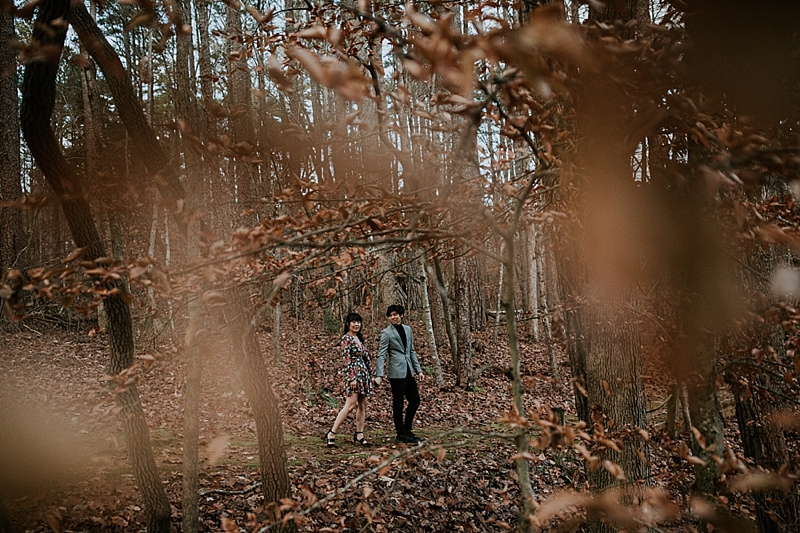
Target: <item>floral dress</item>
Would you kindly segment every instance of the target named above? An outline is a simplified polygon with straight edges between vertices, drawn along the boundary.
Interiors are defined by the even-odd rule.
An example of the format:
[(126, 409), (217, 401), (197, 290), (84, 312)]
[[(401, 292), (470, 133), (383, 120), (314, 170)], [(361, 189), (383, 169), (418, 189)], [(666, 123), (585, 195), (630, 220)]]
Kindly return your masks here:
[[(349, 334), (342, 335), (341, 346), (345, 364), (345, 388), (348, 395), (355, 393), (364, 396), (368, 396), (372, 394), (372, 378), (370, 356), (368, 351), (358, 338)], [(355, 387), (350, 386), (353, 381), (355, 381)]]

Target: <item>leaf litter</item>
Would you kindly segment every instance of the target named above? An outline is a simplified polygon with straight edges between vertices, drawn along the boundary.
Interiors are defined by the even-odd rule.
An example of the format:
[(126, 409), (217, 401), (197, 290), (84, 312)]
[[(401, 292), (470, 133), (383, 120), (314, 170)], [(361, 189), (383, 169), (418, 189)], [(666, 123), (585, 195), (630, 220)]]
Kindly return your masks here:
[[(322, 439), (343, 402), (343, 387), (336, 335), (325, 334), (305, 322), (282, 321), (282, 364), (269, 364), (272, 388), (280, 405), (293, 498), (282, 507), (296, 514), (300, 531), (500, 531), (514, 529), (522, 504), (512, 457), (517, 453), (508, 426), (500, 422), (502, 414), (512, 411), (508, 379), (500, 372), (483, 372), (473, 392), (452, 386), (455, 376), (445, 373), (446, 387), (437, 387), (431, 375), (420, 386), (422, 405), (415, 421), (415, 432), (427, 442), (417, 450), (394, 444), (389, 387), (377, 387), (368, 404), (366, 434), (373, 446), (365, 448), (352, 444), (353, 416), (349, 417), (337, 435), (338, 449), (327, 450)], [(58, 422), (59, 429), (73, 437), (82, 458), (58, 474), (34, 472), (23, 485), (8, 488), (5, 502), (16, 525), (27, 531), (141, 531), (145, 515), (129, 465), (121, 426), (105, 374), (106, 336), (54, 331), (43, 335), (26, 332), (14, 333), (0, 364), (7, 383), (0, 395), (3, 406), (28, 403)], [(200, 421), (200, 470), (199, 503), (202, 528), (207, 531), (265, 531), (271, 511), (260, 492), (255, 426), (232, 359), (221, 344), (210, 346), (204, 357)], [(148, 350), (156, 362), (141, 375), (139, 390), (161, 476), (172, 505), (174, 528), (181, 531), (181, 506), (184, 363), (181, 350), (168, 345)], [(587, 488), (583, 457), (591, 456), (585, 447), (542, 447), (528, 452), (533, 488), (542, 503), (557, 501), (570, 491)], [(550, 379), (546, 348), (524, 341), (520, 344), (530, 412), (548, 406), (564, 408), (569, 421), (574, 410), (568, 364), (563, 355), (559, 359), (560, 380)], [(691, 463), (681, 456), (684, 444), (661, 439), (650, 455), (655, 484), (677, 501), (691, 491)], [(507, 350), (502, 340), (492, 345), (490, 332), (477, 332), (475, 367), (507, 364)], [(32, 456), (43, 453), (42, 442), (56, 440), (43, 428), (26, 436)], [(752, 502), (743, 497), (730, 502), (742, 515), (752, 514)], [(274, 342), (265, 329), (260, 343), (268, 359)], [(449, 362), (446, 346), (439, 351), (445, 368)], [(422, 367), (431, 363), (420, 349)], [(613, 464), (605, 467), (618, 476)]]

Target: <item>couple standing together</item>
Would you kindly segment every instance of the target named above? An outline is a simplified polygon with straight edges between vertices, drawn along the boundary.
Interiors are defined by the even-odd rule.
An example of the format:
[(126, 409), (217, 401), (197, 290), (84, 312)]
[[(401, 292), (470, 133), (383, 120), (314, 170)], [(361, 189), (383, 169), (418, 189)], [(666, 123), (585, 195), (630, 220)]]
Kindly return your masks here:
[(364, 434), (367, 397), (372, 394), (372, 384), (380, 386), (385, 372), (389, 380), (392, 392), (393, 419), (397, 434), (395, 442), (414, 444), (421, 440), (412, 433), (413, 418), (421, 402), (415, 377), (422, 380), (424, 376), (415, 351), (411, 328), (401, 322), (405, 309), (400, 305), (389, 305), (386, 314), (390, 323), (381, 333), (374, 379), (370, 367), (370, 357), (361, 332), (363, 319), (356, 313), (349, 313), (345, 320), (341, 346), (346, 367), (346, 382), (347, 398), (345, 404), (338, 414), (331, 429), (327, 432), (325, 440), (329, 448), (335, 448), (336, 432), (352, 409), (356, 408), (356, 431), (353, 437), (353, 442), (364, 446), (369, 446)]

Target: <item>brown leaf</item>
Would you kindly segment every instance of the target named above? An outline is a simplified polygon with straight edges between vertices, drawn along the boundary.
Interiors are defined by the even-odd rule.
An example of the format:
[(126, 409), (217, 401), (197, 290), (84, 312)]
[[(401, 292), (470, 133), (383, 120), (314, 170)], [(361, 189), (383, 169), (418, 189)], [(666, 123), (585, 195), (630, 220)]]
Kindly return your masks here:
[(137, 14), (132, 17), (130, 21), (125, 25), (125, 30), (130, 31), (135, 28), (141, 26), (153, 26), (157, 22), (157, 18), (155, 12), (149, 11), (145, 11)]
[(273, 281), (273, 285), (278, 288), (283, 289), (287, 287), (291, 281), (292, 274), (288, 272), (279, 273)]
[(621, 449), (617, 443), (617, 442), (611, 439), (599, 438), (598, 441), (601, 444), (617, 452), (621, 452)]
[(208, 463), (213, 466), (215, 466), (227, 447), (231, 436), (227, 434), (223, 434), (216, 437), (208, 444), (206, 449), (208, 456)]
[(293, 85), (290, 79), (285, 75), (277, 58), (273, 53), (267, 60), (267, 71), (273, 82), (277, 85), (280, 90), (289, 91), (293, 90)]
[(62, 261), (63, 265), (64, 264), (68, 263), (80, 258), (84, 255), (89, 251), (89, 247), (84, 247), (80, 248), (77, 248), (64, 259)]
[(618, 464), (608, 460), (604, 460), (602, 463), (603, 467), (616, 479), (620, 481), (625, 481), (626, 477), (623, 470)]
[(256, 21), (259, 25), (270, 22), (273, 17), (274, 13), (274, 8), (270, 8), (264, 13), (259, 12), (256, 8), (250, 5), (247, 5), (246, 8), (248, 12)]
[(320, 25), (317, 25), (307, 28), (295, 33), (294, 35), (296, 38), (313, 39), (324, 39), (326, 40), (328, 36), (328, 32), (326, 27)]
[(437, 461), (440, 465), (442, 463), (446, 456), (446, 451), (444, 447), (440, 448), (439, 449), (437, 453)]
[(229, 113), (227, 109), (223, 106), (213, 101), (209, 100), (205, 102), (206, 110), (213, 116), (217, 118), (222, 118), (227, 117)]
[(204, 304), (212, 307), (225, 305), (227, 302), (227, 298), (222, 292), (218, 291), (210, 290), (212, 291), (207, 291), (202, 295), (201, 299)]
[(222, 528), (225, 533), (238, 533), (239, 529), (236, 521), (230, 518), (222, 516), (221, 520), (221, 524)]
[(707, 445), (705, 437), (703, 435), (696, 427), (692, 426), (692, 433), (696, 442), (698, 443), (701, 448), (706, 449)]

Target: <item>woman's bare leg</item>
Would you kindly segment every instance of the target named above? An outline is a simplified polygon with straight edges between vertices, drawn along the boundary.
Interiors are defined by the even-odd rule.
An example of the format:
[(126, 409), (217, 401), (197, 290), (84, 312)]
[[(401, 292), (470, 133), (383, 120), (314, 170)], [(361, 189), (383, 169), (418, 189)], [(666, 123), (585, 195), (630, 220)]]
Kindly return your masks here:
[(332, 432), (336, 433), (338, 429), (344, 421), (350, 412), (358, 403), (359, 396), (358, 393), (352, 393), (346, 400), (344, 405), (338, 414), (335, 420), (331, 430)]
[(356, 420), (356, 431), (359, 433), (363, 433), (365, 426), (367, 396), (359, 396), (357, 403)]

